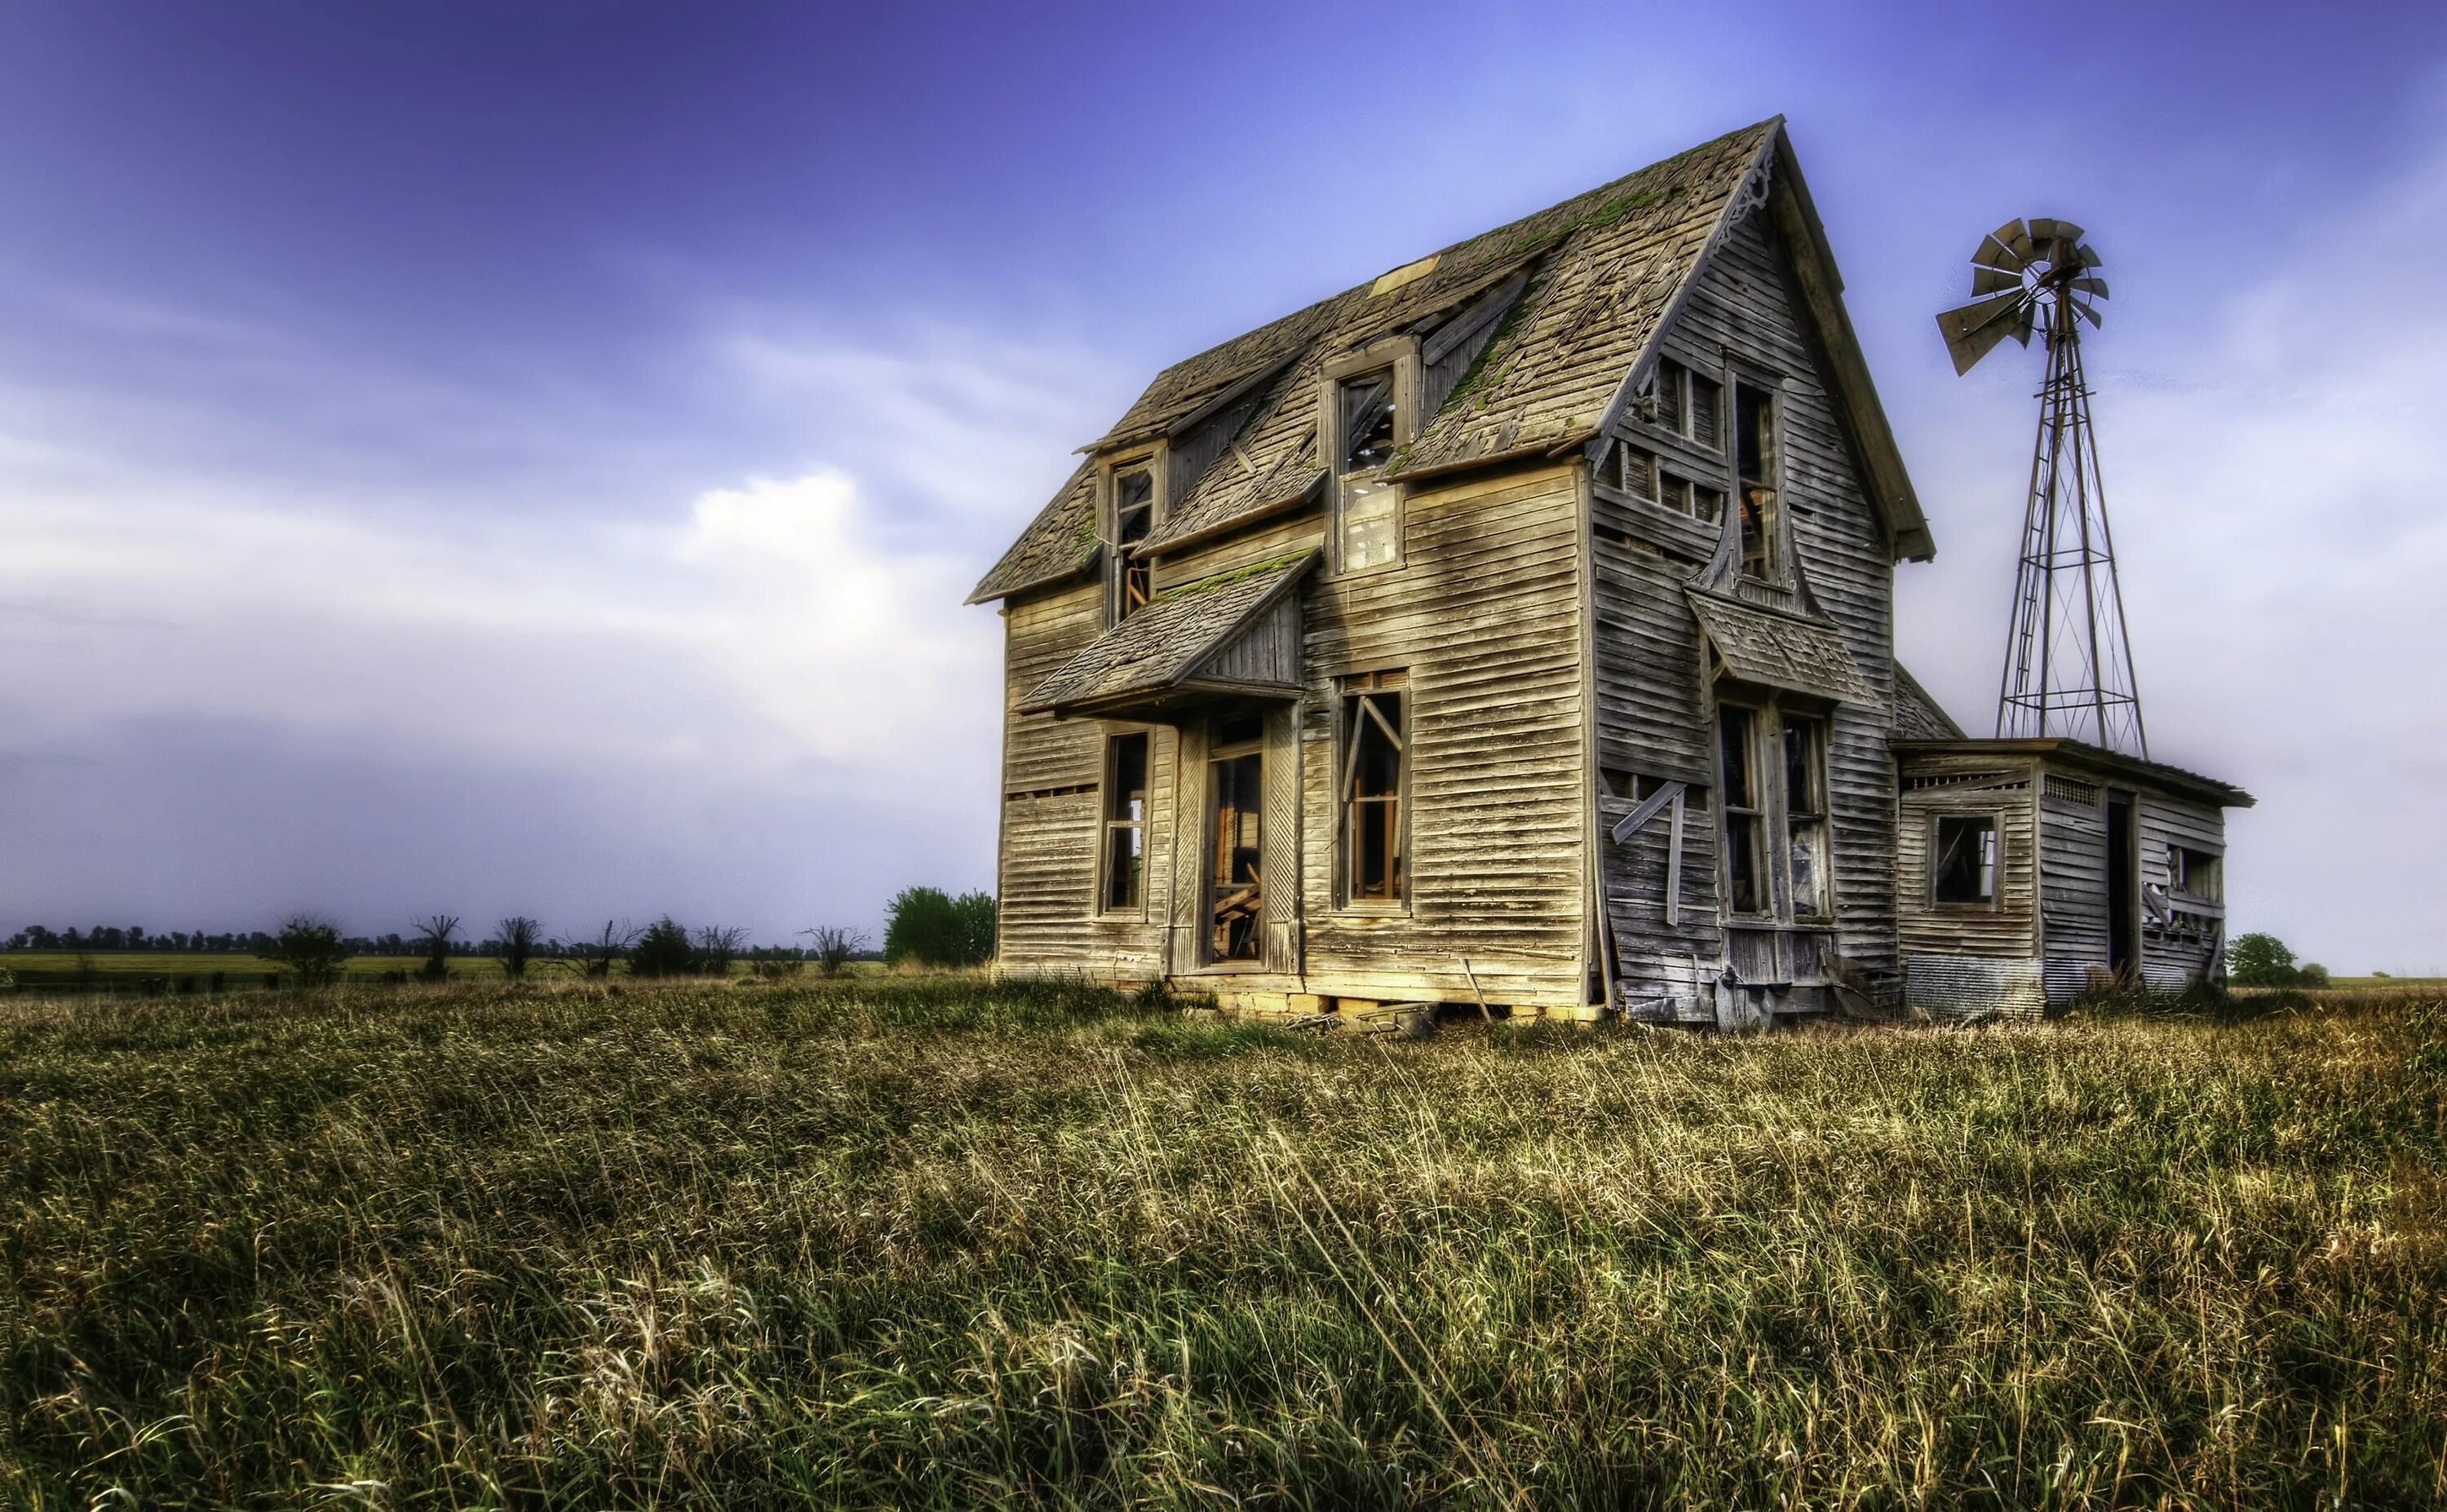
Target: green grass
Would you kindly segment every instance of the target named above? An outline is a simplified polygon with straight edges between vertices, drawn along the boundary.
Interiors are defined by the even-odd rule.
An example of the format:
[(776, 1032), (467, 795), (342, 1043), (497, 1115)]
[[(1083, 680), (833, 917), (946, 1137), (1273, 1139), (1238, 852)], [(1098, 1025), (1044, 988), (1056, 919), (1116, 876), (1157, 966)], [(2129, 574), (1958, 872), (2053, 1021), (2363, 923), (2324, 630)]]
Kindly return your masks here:
[(2400, 998), (2267, 1005), (2216, 1021), (2134, 1015), (1963, 1030), (1909, 1028), (1741, 1038), (1471, 1028), (1413, 1045), (1205, 1020), (1081, 989), (870, 978), (836, 985), (478, 987), (202, 999), (0, 999), (0, 1499), (19, 1504), (722, 1505), (1575, 1506), (2416, 1506), (2447, 1499), (2447, 1009)]

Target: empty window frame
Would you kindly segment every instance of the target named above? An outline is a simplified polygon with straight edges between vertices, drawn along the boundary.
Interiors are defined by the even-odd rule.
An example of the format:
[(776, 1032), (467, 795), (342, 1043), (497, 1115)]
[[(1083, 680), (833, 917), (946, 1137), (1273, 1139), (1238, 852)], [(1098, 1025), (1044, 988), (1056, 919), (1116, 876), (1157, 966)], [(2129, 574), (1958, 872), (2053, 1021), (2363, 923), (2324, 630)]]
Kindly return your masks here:
[(1694, 371), (1670, 358), (1660, 361), (1651, 383), (1651, 410), (1655, 423), (1664, 429), (1707, 448), (1719, 444), (1722, 387), (1717, 381)]
[[(1785, 708), (1778, 698), (1757, 707), (1720, 704), (1717, 717), (1726, 907), (1732, 917), (1793, 921), (1825, 919), (1834, 914), (1829, 786), (1825, 776), (1830, 725), (1820, 713)], [(1704, 806), (1705, 792), (1693, 788), (1692, 803)]]
[(1152, 564), (1147, 558), (1132, 555), (1134, 546), (1147, 539), (1152, 530), (1154, 511), (1154, 480), (1151, 466), (1140, 463), (1115, 472), (1111, 480), (1112, 525), (1109, 590), (1111, 622), (1117, 623), (1147, 604), (1151, 595)]
[(1773, 913), (1773, 899), (1767, 885), (1764, 826), (1766, 818), (1756, 750), (1756, 735), (1760, 723), (1758, 711), (1728, 704), (1718, 709), (1719, 784), (1723, 795), (1722, 826), (1728, 908), (1734, 916), (1761, 917)]
[(1344, 902), (1349, 906), (1395, 905), (1405, 900), (1407, 886), (1405, 802), (1409, 741), (1407, 675), (1399, 671), (1384, 671), (1345, 678), (1341, 694), (1340, 840)]
[(1334, 408), (1337, 538), (1339, 570), (1356, 571), (1391, 564), (1399, 557), (1398, 488), (1382, 476), (1397, 445), (1397, 396), (1394, 371), (1391, 367), (1341, 379), (1335, 387)]
[(1742, 571), (1746, 576), (1773, 580), (1778, 574), (1777, 465), (1773, 395), (1768, 390), (1747, 384), (1736, 384), (1735, 404), (1736, 496), (1740, 516)]
[(1144, 906), (1149, 736), (1142, 731), (1109, 737), (1107, 743), (1102, 824), (1103, 833), (1101, 907), (1107, 913), (1140, 912)]
[(1999, 818), (1994, 814), (1935, 816), (1932, 822), (1931, 850), (1931, 898), (1934, 904), (1994, 907), (1998, 898), (1999, 862)]
[(1710, 525), (1716, 524), (1721, 518), (1723, 496), (1720, 490), (1693, 482), (1689, 480), (1669, 472), (1661, 472), (1658, 500), (1664, 507)]
[(2216, 904), (2222, 903), (2221, 860), (2216, 854), (2172, 844), (2166, 847), (2170, 893), (2199, 902)]
[(1654, 454), (1642, 448), (1624, 444), (1618, 444), (1605, 480), (1633, 497), (1654, 502), (1659, 499), (1659, 474)]
[(1815, 718), (1787, 713), (1782, 716), (1781, 743), (1787, 839), (1787, 861), (1792, 915), (1797, 918), (1821, 918), (1831, 915), (1829, 870), (1829, 819), (1825, 779), (1826, 724)]

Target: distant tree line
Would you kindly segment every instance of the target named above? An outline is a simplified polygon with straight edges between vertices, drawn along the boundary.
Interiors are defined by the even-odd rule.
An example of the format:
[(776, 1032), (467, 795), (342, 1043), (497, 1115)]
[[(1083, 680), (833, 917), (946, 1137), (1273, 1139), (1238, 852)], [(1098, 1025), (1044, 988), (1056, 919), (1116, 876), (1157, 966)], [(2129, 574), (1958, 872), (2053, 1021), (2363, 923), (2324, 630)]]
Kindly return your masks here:
[(547, 936), (534, 917), (514, 915), (500, 920), (485, 938), (466, 938), (459, 916), (434, 914), (416, 920), (405, 932), (346, 936), (335, 922), (315, 914), (295, 914), (276, 931), (177, 931), (156, 934), (139, 926), (54, 929), (30, 924), (0, 943), (0, 949), (86, 954), (101, 952), (248, 954), (280, 964), (302, 986), (334, 981), (345, 962), (359, 956), (422, 958), (412, 975), (436, 982), (447, 976), (450, 957), (490, 957), (511, 979), (522, 979), (539, 962), (598, 978), (624, 963), (630, 974), (650, 977), (728, 975), (743, 962), (754, 975), (787, 975), (809, 967), (830, 976), (860, 958), (922, 967), (975, 967), (992, 959), (996, 946), (996, 900), (983, 891), (955, 896), (934, 887), (912, 886), (890, 899), (882, 951), (873, 951), (863, 931), (825, 924), (798, 932), (806, 944), (753, 946), (745, 929), (732, 926), (687, 926), (666, 915), (642, 927), (612, 919), (580, 939)]

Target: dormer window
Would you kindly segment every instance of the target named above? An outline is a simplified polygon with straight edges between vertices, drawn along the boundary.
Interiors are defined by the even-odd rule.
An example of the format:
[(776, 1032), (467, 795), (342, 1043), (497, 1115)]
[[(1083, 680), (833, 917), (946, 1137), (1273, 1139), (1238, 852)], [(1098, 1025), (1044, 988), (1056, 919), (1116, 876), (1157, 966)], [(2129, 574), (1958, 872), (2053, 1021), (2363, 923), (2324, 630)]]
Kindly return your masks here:
[(1396, 371), (1389, 367), (1340, 379), (1335, 389), (1333, 455), (1338, 565), (1343, 572), (1356, 571), (1390, 564), (1399, 556), (1398, 486), (1385, 481), (1383, 474), (1399, 442)]
[(1773, 401), (1769, 391), (1744, 384), (1736, 385), (1736, 483), (1740, 520), (1742, 571), (1747, 576), (1773, 581), (1778, 575), (1778, 496)]
[(1154, 489), (1152, 468), (1143, 463), (1114, 473), (1111, 482), (1113, 532), (1109, 573), (1109, 592), (1111, 622), (1117, 623), (1147, 604), (1151, 595), (1152, 563), (1146, 558), (1133, 555), (1133, 546), (1148, 538), (1153, 524)]

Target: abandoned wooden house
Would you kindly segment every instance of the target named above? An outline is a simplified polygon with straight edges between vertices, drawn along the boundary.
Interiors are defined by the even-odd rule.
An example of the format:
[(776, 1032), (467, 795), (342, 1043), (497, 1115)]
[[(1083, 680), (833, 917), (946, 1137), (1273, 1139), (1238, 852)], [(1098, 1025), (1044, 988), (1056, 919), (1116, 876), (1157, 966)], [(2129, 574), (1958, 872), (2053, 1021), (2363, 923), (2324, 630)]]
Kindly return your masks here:
[(1390, 1003), (1488, 1003), (1513, 1013), (1728, 1024), (1855, 1004), (2038, 1010), (2120, 968), (2172, 982), (2214, 967), (2223, 805), (2248, 800), (2208, 780), (2069, 741), (1970, 741), (1893, 658), (1890, 605), (1894, 567), (1935, 548), (1844, 309), (1834, 262), (1781, 121), (1765, 122), (1388, 273), (1161, 372), (974, 591), (1006, 619), (998, 969), (1203, 990), (1245, 1011), (1309, 1011)]

